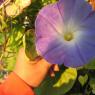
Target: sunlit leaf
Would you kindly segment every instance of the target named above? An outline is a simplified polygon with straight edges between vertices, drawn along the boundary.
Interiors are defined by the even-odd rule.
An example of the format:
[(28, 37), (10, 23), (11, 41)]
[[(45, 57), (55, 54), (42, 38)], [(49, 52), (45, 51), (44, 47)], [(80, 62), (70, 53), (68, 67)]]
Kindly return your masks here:
[(14, 68), (16, 61), (16, 56), (15, 55), (11, 57), (6, 59), (6, 64), (7, 64), (6, 68), (8, 71), (12, 71)]
[(3, 33), (0, 33), (0, 45), (4, 43), (4, 37)]
[(92, 78), (91, 78), (89, 83), (92, 90), (92, 93), (95, 94), (95, 77), (94, 77)]
[(87, 74), (83, 76), (81, 74), (78, 79), (81, 85), (84, 86), (86, 83), (88, 79), (88, 75)]
[[(75, 82), (77, 76), (77, 72), (76, 69), (71, 68), (67, 69), (63, 72), (63, 70), (62, 69), (64, 68), (61, 69), (60, 70), (57, 74), (56, 72), (56, 76), (53, 78), (52, 78), (48, 76), (38, 89), (36, 89), (36, 91), (37, 95), (63, 95), (69, 91), (73, 86)], [(61, 75), (61, 79), (60, 77)], [(55, 83), (55, 87), (54, 85)]]
[(77, 70), (73, 68), (69, 68), (63, 72), (60, 78), (56, 84), (54, 84), (54, 87), (60, 87), (65, 84), (68, 84), (70, 80), (71, 80), (75, 81), (77, 76)]

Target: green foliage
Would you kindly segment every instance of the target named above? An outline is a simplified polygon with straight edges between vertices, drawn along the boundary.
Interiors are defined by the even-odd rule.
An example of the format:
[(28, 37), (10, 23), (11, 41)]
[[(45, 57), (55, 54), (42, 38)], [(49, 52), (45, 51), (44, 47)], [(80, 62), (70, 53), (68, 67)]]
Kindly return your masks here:
[[(65, 84), (68, 84), (71, 80), (73, 85), (73, 83), (74, 83), (77, 77), (77, 70), (73, 68), (69, 68), (67, 69), (62, 73), (60, 78), (56, 84), (54, 84), (54, 87), (60, 87)], [(69, 86), (70, 86), (70, 85), (69, 84)]]
[[(15, 17), (8, 17), (6, 16), (4, 8), (2, 9), (0, 9), (0, 64), (3, 63), (0, 67), (0, 79), (3, 79), (4, 76), (13, 70), (14, 66), (16, 62), (16, 58), (19, 48), (22, 48), (20, 47), (24, 46), (26, 54), (29, 58), (33, 60), (37, 55), (37, 53), (35, 47), (35, 19), (40, 9), (44, 6), (51, 3), (54, 3), (58, 0), (32, 0), (32, 4), (23, 11), (19, 16)], [(49, 76), (47, 76), (45, 80), (43, 82), (39, 87), (35, 89), (35, 91), (37, 94), (38, 95), (94, 95), (95, 93), (95, 59), (93, 60), (83, 67), (77, 69), (77, 70), (73, 68), (67, 68), (62, 65), (59, 72), (56, 72), (56, 76), (53, 78)]]
[(78, 79), (81, 85), (84, 86), (86, 83), (88, 79), (88, 75), (87, 74), (83, 76), (81, 74)]
[(93, 78), (91, 78), (89, 83), (92, 90), (92, 93), (95, 94), (95, 77)]
[(94, 60), (90, 60), (92, 61), (90, 62), (83, 67), (86, 69), (95, 70), (95, 59), (92, 59)]
[(25, 50), (26, 55), (29, 59), (33, 60), (38, 56), (36, 51), (35, 42), (35, 34), (33, 30), (32, 29), (27, 31), (26, 31), (25, 35), (23, 37), (23, 42)]
[(23, 44), (22, 42), (23, 34), (25, 29), (23, 28), (22, 27), (19, 23), (18, 25), (18, 20), (5, 16), (7, 15), (4, 13), (4, 9), (3, 8), (0, 12), (0, 61), (2, 61), (2, 66), (6, 72), (8, 72), (12, 71), (16, 62), (16, 56), (19, 49)]
[(57, 75), (53, 78), (52, 78), (49, 76), (47, 76), (47, 77), (43, 82), (39, 88), (37, 89), (36, 90), (37, 95), (63, 95), (70, 90), (73, 86), (75, 82), (77, 77), (77, 73), (76, 69), (70, 68), (69, 68), (65, 70), (62, 69), (65, 69), (61, 67), (60, 70), (61, 71), (55, 74)]

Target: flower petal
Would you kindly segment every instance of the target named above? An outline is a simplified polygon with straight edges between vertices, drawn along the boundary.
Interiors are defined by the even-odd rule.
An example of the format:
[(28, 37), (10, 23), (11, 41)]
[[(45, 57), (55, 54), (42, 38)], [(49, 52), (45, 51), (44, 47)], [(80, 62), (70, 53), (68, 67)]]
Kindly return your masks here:
[[(45, 7), (40, 11), (37, 17), (35, 25), (36, 33), (36, 47), (39, 53), (49, 62), (53, 64), (63, 64), (63, 62), (65, 66), (72, 67), (82, 66), (84, 64), (88, 63), (91, 59), (95, 57), (95, 53), (94, 49), (95, 45), (94, 43), (95, 37), (95, 19), (95, 13), (92, 13), (92, 9), (90, 5), (83, 0), (59, 0), (58, 3), (52, 4)], [(70, 41), (66, 41), (63, 37), (64, 33), (66, 33), (66, 30), (69, 30), (70, 32), (74, 32), (74, 39)], [(92, 24), (94, 25), (91, 25)]]
[(77, 44), (74, 44), (72, 47), (70, 46), (67, 47), (67, 45), (65, 51), (66, 51), (65, 56), (64, 60), (65, 58), (64, 62), (64, 65), (68, 67), (74, 67), (83, 66), (81, 65), (85, 64), (85, 60), (83, 55), (81, 51), (78, 47)]
[[(64, 23), (63, 25), (63, 20), (62, 19), (59, 11), (56, 3), (55, 4), (51, 4), (46, 6), (43, 8), (42, 9), (39, 13), (36, 20), (37, 24), (39, 21), (37, 21), (38, 17), (39, 19), (43, 18), (47, 20), (51, 25), (54, 29), (55, 27), (57, 32), (61, 32), (61, 28), (62, 30)], [(40, 16), (40, 17), (39, 18), (39, 16)], [(42, 17), (41, 18), (41, 16), (42, 16)]]
[(92, 10), (92, 8), (90, 4), (89, 4), (84, 0), (59, 0), (58, 5), (59, 10), (62, 16), (64, 22), (66, 22), (66, 23), (71, 19), (75, 20), (76, 23), (78, 23), (86, 18)]
[(95, 30), (95, 12), (91, 12), (88, 17), (88, 18), (83, 21), (83, 23), (81, 23), (81, 26), (82, 28), (93, 29)]
[(95, 58), (95, 31), (92, 29), (84, 29), (80, 32), (82, 32), (81, 35), (82, 33), (81, 37), (82, 35), (81, 40), (79, 43), (79, 46), (78, 46), (81, 50), (81, 51), (83, 54), (86, 60), (86, 64), (87, 63), (93, 59)]
[(81, 21), (83, 24), (83, 20), (87, 18), (92, 11), (93, 11), (91, 5), (87, 2), (84, 0), (76, 0), (76, 1), (73, 12), (72, 15), (73, 13), (72, 17), (76, 20), (74, 21), (79, 22)]
[(59, 0), (57, 4), (60, 14), (63, 20), (63, 22), (68, 22), (72, 15), (72, 14), (74, 8), (75, 2), (77, 0)]
[(47, 61), (50, 61), (48, 62), (55, 64), (53, 63), (57, 64), (61, 64), (64, 62), (60, 62), (64, 60), (62, 59), (58, 60), (60, 59), (57, 59), (58, 56), (58, 58), (62, 56), (64, 54), (60, 51), (65, 48), (60, 47), (62, 43), (61, 44), (60, 35), (56, 30), (57, 29), (52, 26), (54, 25), (51, 25), (51, 23), (47, 21), (48, 20), (43, 17), (44, 16), (38, 15), (38, 17), (37, 17), (35, 26), (36, 32), (36, 48), (39, 53), (43, 56), (44, 56), (44, 59), (45, 57)]
[(65, 56), (66, 54), (65, 61), (64, 62), (65, 66), (70, 67), (76, 67), (81, 66), (88, 63), (95, 58), (95, 31), (92, 29), (87, 29), (89, 28), (85, 29), (87, 28), (83, 29), (85, 28), (81, 29), (82, 30), (78, 31), (80, 33), (79, 38), (77, 42), (75, 42), (75, 46), (72, 47), (64, 45), (67, 47), (65, 51), (66, 51)]

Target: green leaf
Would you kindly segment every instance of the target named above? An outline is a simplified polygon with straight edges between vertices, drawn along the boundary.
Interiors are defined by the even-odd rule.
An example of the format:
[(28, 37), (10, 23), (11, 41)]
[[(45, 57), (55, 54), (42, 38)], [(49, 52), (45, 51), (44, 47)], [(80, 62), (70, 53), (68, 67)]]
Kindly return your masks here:
[(0, 33), (0, 45), (4, 43), (4, 37), (3, 33)]
[(90, 60), (92, 61), (90, 62), (83, 67), (86, 69), (90, 69), (95, 70), (95, 59), (92, 59), (94, 60)]
[(78, 79), (81, 85), (84, 86), (86, 83), (88, 79), (88, 75), (87, 74), (83, 76), (81, 74)]
[(23, 39), (23, 43), (25, 50), (26, 55), (30, 60), (34, 60), (38, 55), (37, 54), (35, 44), (35, 34), (33, 30), (28, 30), (24, 36)]
[(84, 95), (81, 93), (75, 93), (73, 94), (69, 94), (72, 95)]
[(64, 71), (66, 72), (63, 72), (60, 78), (56, 84), (54, 84), (54, 87), (60, 87), (65, 84), (68, 84), (70, 80), (74, 80), (72, 81), (76, 80), (77, 74), (77, 73), (76, 69), (72, 68), (69, 68)]
[(93, 77), (92, 79), (91, 77), (89, 84), (92, 90), (92, 93), (95, 94), (95, 77)]
[[(75, 82), (77, 76), (77, 72), (76, 69), (71, 68), (67, 69), (63, 72), (63, 69), (65, 68), (60, 68), (62, 69), (58, 72), (57, 72), (55, 77), (53, 78), (52, 78), (48, 76), (47, 77), (43, 82), (39, 88), (37, 88), (35, 92), (36, 92), (36, 95), (63, 95), (69, 91), (73, 86)], [(57, 82), (58, 83), (60, 79), (60, 75), (62, 77), (61, 81), (65, 81), (61, 83), (60, 87), (57, 87), (53, 85)], [(66, 78), (69, 77), (71, 78)]]
[(7, 66), (6, 67), (7, 71), (12, 71), (14, 68), (16, 61), (16, 57), (15, 56), (13, 57), (7, 58), (5, 62), (6, 62)]

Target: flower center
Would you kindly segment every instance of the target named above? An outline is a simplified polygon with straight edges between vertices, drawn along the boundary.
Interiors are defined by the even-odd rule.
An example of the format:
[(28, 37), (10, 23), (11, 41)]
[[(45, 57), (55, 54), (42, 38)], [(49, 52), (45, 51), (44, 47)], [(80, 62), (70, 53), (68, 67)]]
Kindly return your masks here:
[(73, 33), (72, 32), (68, 32), (64, 34), (64, 39), (67, 41), (71, 41), (74, 37), (73, 38)]

